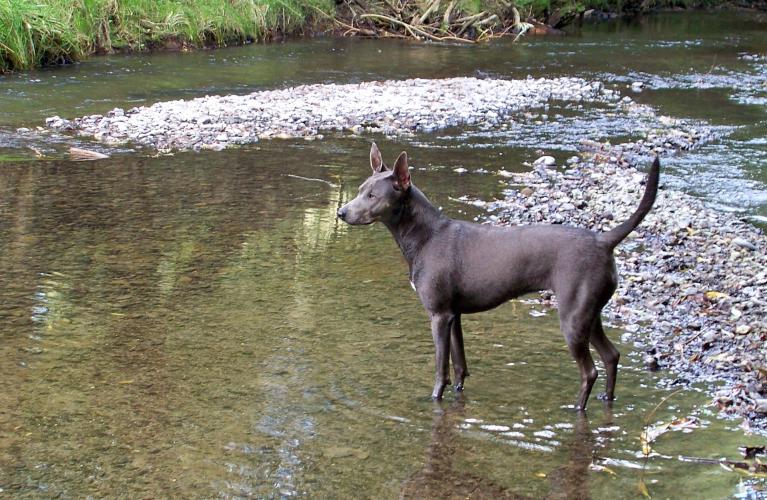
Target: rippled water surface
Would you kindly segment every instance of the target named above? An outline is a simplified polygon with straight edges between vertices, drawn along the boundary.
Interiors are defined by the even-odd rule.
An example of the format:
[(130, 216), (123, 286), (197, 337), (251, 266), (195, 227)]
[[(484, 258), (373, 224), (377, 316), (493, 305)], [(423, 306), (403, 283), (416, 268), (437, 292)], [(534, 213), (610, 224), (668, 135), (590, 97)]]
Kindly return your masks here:
[[(765, 52), (764, 25), (758, 19), (705, 14), (648, 18), (637, 24), (603, 24), (566, 38), (472, 48), (341, 40), (316, 40), (188, 54), (98, 58), (74, 67), (0, 78), (0, 84), (0, 220), (0, 497), (192, 497), (443, 498), (447, 497), (626, 498), (649, 493), (658, 498), (717, 498), (756, 495), (762, 486), (724, 468), (684, 458), (739, 460), (738, 446), (763, 444), (765, 438), (746, 434), (736, 422), (720, 420), (705, 394), (696, 390), (674, 392), (674, 374), (646, 372), (638, 348), (624, 343), (617, 400), (611, 410), (593, 399), (586, 419), (569, 410), (577, 390), (577, 373), (557, 326), (556, 312), (520, 300), (464, 320), (470, 376), (463, 399), (449, 393), (442, 405), (430, 402), (433, 351), (428, 320), (409, 285), (405, 264), (385, 227), (350, 228), (334, 220), (335, 209), (351, 197), (366, 174), (368, 139), (330, 137), (318, 142), (274, 141), (236, 150), (153, 157), (147, 151), (117, 152), (107, 161), (80, 164), (63, 159), (67, 143), (19, 140), (14, 127), (34, 126), (53, 113), (68, 117), (173, 98), (251, 90), (307, 82), (346, 82), (388, 77), (439, 77), (477, 73), (506, 77), (569, 73), (607, 79), (621, 86), (640, 77), (652, 88), (635, 97), (672, 116), (696, 119), (724, 130), (720, 140), (670, 163), (676, 175), (709, 200), (757, 216), (764, 213), (765, 154), (764, 67), (738, 58), (740, 52)], [(573, 153), (573, 136), (621, 139), (633, 131), (593, 110), (588, 117), (570, 117), (572, 126), (530, 127), (523, 136), (454, 130), (395, 142), (376, 137), (388, 158), (406, 147), (413, 159), (413, 180), (453, 217), (471, 218), (479, 213), (454, 199), (465, 194), (486, 199), (500, 196), (505, 185), (491, 172), (518, 169), (541, 146), (563, 158)], [(752, 75), (752, 87), (691, 88), (690, 77), (731, 72)], [(687, 427), (660, 435), (646, 458), (639, 438), (644, 426), (687, 418)], [(621, 330), (607, 332), (619, 342)]]

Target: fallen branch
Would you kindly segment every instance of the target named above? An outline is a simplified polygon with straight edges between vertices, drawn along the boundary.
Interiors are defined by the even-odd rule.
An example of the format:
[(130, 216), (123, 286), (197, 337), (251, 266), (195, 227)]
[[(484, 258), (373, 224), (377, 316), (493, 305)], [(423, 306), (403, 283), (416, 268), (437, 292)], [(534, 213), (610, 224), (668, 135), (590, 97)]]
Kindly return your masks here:
[(69, 150), (70, 157), (75, 161), (89, 161), (109, 158), (109, 155), (104, 154), (99, 152), (74, 147), (70, 147)]
[[(529, 18), (525, 21), (511, 0), (498, 0), (482, 4), (485, 8), (480, 12), (466, 11), (466, 5), (459, 0), (431, 0), (418, 2), (411, 0), (336, 0), (339, 5), (336, 16), (332, 18), (336, 24), (344, 29), (343, 35), (351, 36), (411, 38), (436, 42), (448, 42), (471, 43), (482, 42), (504, 36), (514, 36), (514, 42), (526, 34), (560, 34), (561, 32)], [(564, 18), (560, 13), (558, 19)]]
[(382, 20), (392, 24), (398, 25), (410, 32), (415, 32), (426, 38), (427, 38), (433, 41), (459, 41), (465, 43), (473, 43), (474, 41), (470, 39), (453, 36), (437, 36), (417, 27), (400, 20), (387, 16), (379, 14), (362, 14), (358, 18), (377, 19)]

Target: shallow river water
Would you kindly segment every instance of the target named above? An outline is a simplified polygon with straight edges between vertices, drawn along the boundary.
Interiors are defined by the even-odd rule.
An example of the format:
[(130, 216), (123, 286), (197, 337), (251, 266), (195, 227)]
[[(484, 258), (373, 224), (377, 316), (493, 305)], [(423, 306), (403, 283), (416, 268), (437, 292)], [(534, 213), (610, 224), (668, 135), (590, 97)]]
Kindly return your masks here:
[[(81, 164), (65, 160), (66, 142), (18, 140), (14, 128), (36, 126), (53, 113), (68, 117), (207, 93), (239, 93), (300, 83), (482, 74), (500, 77), (574, 74), (624, 85), (638, 79), (652, 87), (633, 97), (675, 117), (692, 118), (719, 129), (723, 138), (668, 163), (676, 181), (707, 199), (757, 220), (766, 214), (765, 65), (738, 58), (743, 52), (765, 54), (767, 22), (752, 15), (688, 14), (651, 17), (636, 23), (604, 23), (563, 39), (537, 39), (472, 48), (324, 39), (187, 54), (97, 58), (78, 66), (0, 78), (0, 437), (0, 497), (192, 497), (445, 498), (449, 497), (608, 498), (640, 497), (646, 492), (657, 498), (758, 497), (764, 485), (715, 465), (697, 463), (684, 457), (740, 459), (738, 446), (764, 444), (764, 437), (745, 434), (736, 421), (720, 420), (703, 390), (674, 391), (673, 374), (645, 371), (640, 350), (620, 342), (621, 330), (608, 331), (624, 355), (613, 409), (593, 399), (585, 419), (570, 410), (577, 390), (577, 372), (558, 329), (556, 313), (518, 300), (490, 313), (464, 318), (470, 376), (462, 399), (450, 392), (441, 404), (430, 402), (433, 348), (426, 316), (408, 283), (406, 266), (385, 227), (351, 228), (335, 220), (335, 210), (352, 196), (367, 173), (368, 138), (331, 136), (321, 141), (266, 141), (240, 149), (156, 157), (146, 151), (117, 151), (110, 160)], [(492, 171), (517, 170), (541, 148), (566, 158), (579, 138), (618, 140), (633, 133), (626, 125), (603, 118), (596, 122), (572, 118), (571, 126), (531, 129), (528, 136), (455, 129), (396, 141), (375, 136), (388, 159), (404, 148), (412, 157), (414, 182), (451, 216), (470, 219), (480, 212), (454, 200), (464, 194), (485, 199), (500, 197), (505, 186)], [(646, 426), (676, 420), (689, 423), (658, 437), (649, 456), (643, 455), (640, 435)], [(715, 76), (720, 87), (694, 89)], [(50, 158), (40, 160), (30, 146)]]

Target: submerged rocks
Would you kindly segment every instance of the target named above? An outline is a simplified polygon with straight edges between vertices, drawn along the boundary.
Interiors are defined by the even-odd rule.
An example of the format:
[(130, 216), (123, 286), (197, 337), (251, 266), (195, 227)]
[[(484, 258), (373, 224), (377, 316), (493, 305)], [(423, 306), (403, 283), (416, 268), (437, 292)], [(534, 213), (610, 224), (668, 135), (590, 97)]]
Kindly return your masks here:
[(106, 143), (132, 142), (162, 150), (215, 149), (276, 138), (316, 138), (320, 131), (357, 134), (373, 132), (394, 135), (433, 131), (453, 126), (476, 126), (489, 129), (500, 126), (510, 114), (533, 108), (544, 108), (550, 101), (571, 102), (575, 107), (587, 101), (617, 106), (620, 96), (599, 82), (564, 77), (511, 80), (457, 78), (430, 80), (418, 79), (341, 85), (331, 84), (306, 85), (278, 90), (261, 91), (241, 96), (208, 96), (196, 99), (162, 102), (150, 106), (125, 110), (117, 108), (103, 115), (86, 116), (69, 122), (58, 117), (49, 118), (46, 123), (53, 128), (69, 127)]

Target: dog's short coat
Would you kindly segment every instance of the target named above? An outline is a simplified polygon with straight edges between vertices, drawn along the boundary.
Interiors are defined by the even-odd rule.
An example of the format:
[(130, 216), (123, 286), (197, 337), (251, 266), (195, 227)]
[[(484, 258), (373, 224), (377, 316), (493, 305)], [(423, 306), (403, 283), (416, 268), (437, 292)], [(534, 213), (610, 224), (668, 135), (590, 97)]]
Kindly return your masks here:
[(620, 353), (606, 336), (601, 323), (601, 311), (616, 289), (618, 277), (612, 251), (643, 219), (653, 205), (657, 192), (660, 165), (657, 158), (653, 162), (639, 207), (626, 221), (606, 233), (559, 225), (538, 225), (514, 227), (500, 227), (450, 219), (441, 213), (411, 181), (406, 152), (401, 153), (391, 170), (385, 166), (377, 146), (373, 143), (370, 153), (372, 175), (361, 185), (357, 196), (338, 210), (337, 217), (352, 225), (382, 222), (392, 233), (409, 265), (411, 282), (431, 319), (431, 327), (436, 353), (436, 374), (432, 398), (440, 399), (448, 382), (448, 358), (452, 357), (456, 390), (461, 391), (468, 373), (464, 350), (461, 315), (489, 310), (515, 297), (539, 290), (552, 289), (557, 296), (561, 330), (579, 369), (581, 382), (575, 408), (584, 410), (597, 374), (588, 343), (594, 346), (604, 363), (607, 374), (605, 400), (613, 400)]

